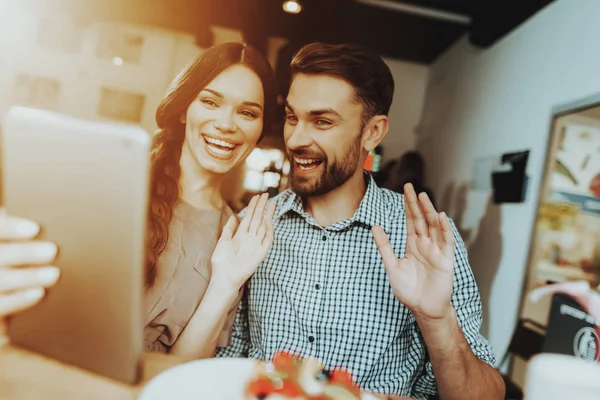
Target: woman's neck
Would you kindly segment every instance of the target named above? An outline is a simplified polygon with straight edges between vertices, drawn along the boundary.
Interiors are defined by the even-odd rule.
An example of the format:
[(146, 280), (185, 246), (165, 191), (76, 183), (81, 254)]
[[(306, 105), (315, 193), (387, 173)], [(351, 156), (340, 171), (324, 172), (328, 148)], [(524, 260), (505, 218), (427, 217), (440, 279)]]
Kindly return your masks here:
[(221, 186), (225, 176), (209, 172), (202, 168), (190, 154), (186, 154), (186, 147), (184, 146), (180, 160), (180, 166), (181, 170), (179, 182), (180, 190), (180, 199), (197, 208), (202, 209), (213, 209), (218, 210), (222, 209), (225, 203), (221, 194)]

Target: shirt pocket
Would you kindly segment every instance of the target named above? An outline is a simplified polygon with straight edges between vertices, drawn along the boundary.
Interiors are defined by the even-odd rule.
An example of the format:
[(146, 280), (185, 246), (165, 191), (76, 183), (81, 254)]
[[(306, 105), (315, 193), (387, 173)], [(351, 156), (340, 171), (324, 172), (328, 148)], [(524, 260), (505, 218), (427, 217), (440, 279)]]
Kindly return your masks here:
[(203, 249), (199, 250), (194, 262), (193, 268), (200, 276), (206, 280), (206, 282), (210, 282), (211, 277), (212, 273), (212, 267), (210, 259), (212, 255), (212, 251), (207, 251)]

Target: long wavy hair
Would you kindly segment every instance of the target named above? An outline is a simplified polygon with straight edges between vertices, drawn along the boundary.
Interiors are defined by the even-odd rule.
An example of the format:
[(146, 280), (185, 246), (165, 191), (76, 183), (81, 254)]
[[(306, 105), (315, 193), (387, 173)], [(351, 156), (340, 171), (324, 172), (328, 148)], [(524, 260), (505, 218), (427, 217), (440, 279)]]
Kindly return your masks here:
[(247, 44), (239, 43), (226, 43), (205, 50), (181, 71), (171, 84), (156, 110), (156, 121), (159, 129), (153, 138), (151, 154), (151, 174), (149, 208), (146, 280), (147, 287), (153, 286), (157, 273), (157, 263), (168, 242), (169, 228), (173, 213), (173, 208), (179, 197), (180, 159), (185, 136), (185, 124), (180, 120), (201, 90), (224, 70), (231, 66), (241, 64), (255, 72), (262, 82), (264, 97), (263, 129), (261, 139), (269, 127), (276, 111), (277, 91), (274, 73), (268, 62), (261, 53)]

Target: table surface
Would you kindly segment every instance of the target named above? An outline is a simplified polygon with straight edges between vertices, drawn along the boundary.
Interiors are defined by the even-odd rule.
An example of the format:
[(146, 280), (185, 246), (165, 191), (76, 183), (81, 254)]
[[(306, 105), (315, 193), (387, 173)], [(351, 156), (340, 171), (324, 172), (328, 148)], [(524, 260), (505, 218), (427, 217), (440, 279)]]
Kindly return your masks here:
[(117, 400), (126, 399), (136, 399), (144, 384), (158, 374), (174, 366), (183, 363), (183, 359), (168, 355), (151, 353), (144, 354), (142, 382), (134, 387), (102, 377), (73, 366), (67, 365), (47, 357), (24, 350), (9, 344), (0, 347), (0, 399), (38, 400), (43, 399), (53, 400), (58, 399), (113, 399)]
[[(183, 358), (156, 353), (145, 353), (143, 359), (143, 375), (140, 384), (132, 386), (103, 377), (73, 366), (67, 365), (53, 359), (8, 344), (0, 346), (0, 400), (42, 400), (68, 400), (72, 399), (81, 400), (93, 400), (98, 399), (107, 400), (136, 399), (144, 385), (151, 379), (165, 370), (185, 362)], [(396, 396), (381, 396), (395, 400), (408, 399)]]

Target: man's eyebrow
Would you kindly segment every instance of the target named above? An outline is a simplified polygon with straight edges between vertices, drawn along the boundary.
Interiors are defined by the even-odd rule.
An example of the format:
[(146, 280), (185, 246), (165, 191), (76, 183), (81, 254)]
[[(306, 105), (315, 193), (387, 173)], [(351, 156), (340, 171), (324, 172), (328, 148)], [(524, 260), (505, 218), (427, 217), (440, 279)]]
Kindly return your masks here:
[[(342, 119), (342, 116), (335, 110), (331, 108), (326, 108), (322, 109), (318, 109), (312, 110), (308, 114), (314, 117), (316, 116), (320, 116), (328, 114), (332, 114), (338, 118)], [(294, 114), (294, 110), (292, 106), (286, 100), (285, 104), (286, 108)]]
[(308, 113), (312, 116), (320, 116), (328, 114), (331, 114), (339, 118), (343, 118), (342, 117), (338, 112), (333, 109), (329, 108), (324, 108), (326, 109), (322, 109), (312, 110)]

